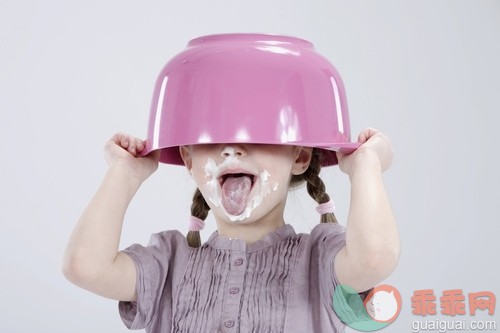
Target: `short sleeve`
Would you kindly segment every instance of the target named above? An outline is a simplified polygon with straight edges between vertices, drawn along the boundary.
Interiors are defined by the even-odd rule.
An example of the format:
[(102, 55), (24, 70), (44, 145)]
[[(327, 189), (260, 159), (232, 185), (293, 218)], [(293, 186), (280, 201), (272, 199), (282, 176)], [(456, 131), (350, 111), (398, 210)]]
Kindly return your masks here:
[[(180, 250), (178, 244), (186, 241), (184, 236), (176, 231), (168, 231), (152, 235), (148, 244), (146, 247), (139, 244), (134, 244), (122, 251), (131, 257), (135, 264), (137, 273), (136, 288), (137, 299), (132, 302), (119, 302), (119, 310), (123, 323), (130, 329), (142, 329), (150, 326), (155, 319), (158, 313), (164, 310), (162, 300), (164, 293), (171, 289), (171, 286), (166, 286), (170, 269), (174, 262), (176, 253)], [(187, 247), (187, 244), (181, 247)]]
[(335, 223), (323, 223), (316, 226), (311, 232), (312, 251), (311, 264), (315, 281), (311, 282), (317, 284), (317, 301), (321, 311), (325, 312), (326, 317), (330, 318), (333, 326), (341, 328), (343, 324), (333, 310), (333, 303), (334, 291), (339, 282), (336, 276), (334, 267), (335, 257), (339, 251), (345, 244), (345, 227)]
[(345, 227), (337, 224), (332, 224), (321, 224), (312, 231), (311, 235), (317, 248), (318, 264), (318, 278), (320, 286), (320, 296), (321, 302), (330, 314), (336, 317), (339, 323), (348, 324), (362, 321), (369, 320), (367, 313), (364, 310), (363, 300), (367, 292), (358, 294), (350, 286), (340, 285), (335, 272), (335, 257), (339, 251), (345, 244)]
[(311, 233), (311, 238), (317, 254), (320, 268), (319, 273), (319, 277), (320, 281), (326, 284), (337, 285), (338, 281), (335, 271), (334, 266), (335, 257), (339, 251), (345, 244), (345, 227), (336, 223), (321, 223), (314, 228)]

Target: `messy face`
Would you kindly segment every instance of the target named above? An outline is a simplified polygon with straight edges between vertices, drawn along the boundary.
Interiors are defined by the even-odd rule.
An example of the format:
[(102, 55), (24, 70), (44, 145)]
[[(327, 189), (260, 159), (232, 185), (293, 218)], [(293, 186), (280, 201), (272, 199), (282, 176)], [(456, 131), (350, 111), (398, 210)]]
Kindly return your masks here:
[(221, 218), (229, 222), (242, 223), (258, 220), (276, 209), (283, 209), (285, 203), (291, 177), (298, 169), (296, 160), (300, 154), (300, 148), (291, 146), (240, 144), (226, 145), (195, 145), (181, 148), (181, 154), (198, 187), (217, 218)]

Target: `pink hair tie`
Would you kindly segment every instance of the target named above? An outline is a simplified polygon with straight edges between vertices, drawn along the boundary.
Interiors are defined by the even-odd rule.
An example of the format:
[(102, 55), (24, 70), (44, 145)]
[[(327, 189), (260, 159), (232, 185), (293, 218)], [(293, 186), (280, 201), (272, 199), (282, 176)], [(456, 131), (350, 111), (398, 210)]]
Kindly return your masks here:
[(194, 216), (190, 216), (190, 220), (188, 230), (191, 231), (199, 231), (203, 229), (205, 225), (205, 221), (202, 220)]
[(333, 201), (333, 200), (330, 199), (328, 202), (320, 204), (316, 207), (316, 211), (321, 215), (329, 213), (334, 213), (335, 209), (335, 205)]

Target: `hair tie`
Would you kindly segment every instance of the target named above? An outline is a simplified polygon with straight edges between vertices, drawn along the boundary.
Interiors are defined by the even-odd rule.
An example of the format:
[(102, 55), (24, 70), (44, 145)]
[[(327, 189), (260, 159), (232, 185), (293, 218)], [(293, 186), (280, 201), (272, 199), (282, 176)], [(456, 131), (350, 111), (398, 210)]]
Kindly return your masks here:
[(190, 218), (188, 230), (191, 231), (199, 231), (203, 229), (205, 225), (205, 221), (201, 219), (194, 216), (190, 216)]
[(316, 208), (316, 211), (321, 215), (329, 213), (334, 213), (335, 209), (335, 205), (333, 201), (333, 200), (330, 199), (329, 201), (318, 205)]

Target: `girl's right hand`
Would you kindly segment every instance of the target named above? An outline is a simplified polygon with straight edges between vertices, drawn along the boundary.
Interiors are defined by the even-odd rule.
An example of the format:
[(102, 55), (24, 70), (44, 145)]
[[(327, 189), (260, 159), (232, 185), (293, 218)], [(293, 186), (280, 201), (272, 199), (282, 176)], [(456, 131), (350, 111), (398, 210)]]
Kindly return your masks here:
[(350, 176), (357, 166), (362, 165), (366, 165), (369, 163), (375, 163), (380, 166), (380, 170), (383, 172), (389, 168), (392, 162), (393, 156), (392, 146), (388, 137), (379, 131), (372, 128), (367, 128), (360, 133), (358, 137), (358, 142), (362, 144), (358, 149), (351, 154), (347, 155), (341, 153), (337, 153), (337, 157), (339, 162), (339, 167), (342, 171)]
[(155, 151), (146, 156), (142, 157), (140, 156), (145, 148), (145, 141), (125, 133), (115, 133), (105, 146), (105, 157), (110, 167), (118, 166), (119, 167), (125, 168), (125, 171), (130, 172), (132, 176), (137, 178), (141, 182), (147, 179), (151, 174), (155, 172), (158, 167), (160, 153), (159, 151)]

